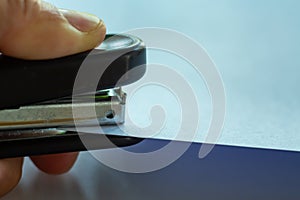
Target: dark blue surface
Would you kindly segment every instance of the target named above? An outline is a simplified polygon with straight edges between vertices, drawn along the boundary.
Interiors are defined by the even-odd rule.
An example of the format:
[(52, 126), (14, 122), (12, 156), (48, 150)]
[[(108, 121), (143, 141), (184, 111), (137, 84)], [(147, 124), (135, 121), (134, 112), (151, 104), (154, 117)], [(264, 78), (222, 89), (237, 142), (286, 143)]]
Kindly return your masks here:
[[(223, 146), (217, 145), (206, 159), (199, 159), (198, 154), (201, 144), (194, 143), (184, 155), (174, 163), (168, 167), (159, 171), (145, 174), (130, 174), (114, 171), (113, 173), (121, 179), (127, 179), (130, 185), (131, 191), (133, 196), (137, 197), (138, 195), (133, 193), (137, 190), (141, 199), (226, 199), (300, 199), (300, 192), (299, 187), (300, 179), (300, 153), (294, 152), (271, 150)], [(139, 151), (144, 152), (155, 147), (160, 147), (168, 143), (167, 141), (157, 140), (147, 140), (134, 147), (134, 151)]]
[[(217, 145), (206, 159), (199, 159), (198, 154), (201, 144), (193, 143), (181, 158), (167, 167), (161, 170), (149, 173), (139, 174), (133, 174), (117, 171), (102, 164), (91, 156), (89, 153), (82, 153), (77, 163), (69, 174), (61, 176), (51, 176), (44, 174), (37, 170), (27, 159), (25, 164), (23, 177), (18, 187), (4, 199), (6, 200), (25, 199), (37, 200), (68, 199), (79, 200), (83, 199), (142, 200), (164, 199), (177, 200), (191, 200), (195, 199), (216, 200), (225, 199), (252, 200), (256, 199), (271, 200), (300, 200), (300, 194), (299, 186), (300, 178), (300, 153), (296, 152), (245, 148)], [(135, 152), (146, 152), (163, 147), (169, 141), (147, 139), (141, 143), (129, 149)], [(184, 143), (177, 142), (178, 147)]]

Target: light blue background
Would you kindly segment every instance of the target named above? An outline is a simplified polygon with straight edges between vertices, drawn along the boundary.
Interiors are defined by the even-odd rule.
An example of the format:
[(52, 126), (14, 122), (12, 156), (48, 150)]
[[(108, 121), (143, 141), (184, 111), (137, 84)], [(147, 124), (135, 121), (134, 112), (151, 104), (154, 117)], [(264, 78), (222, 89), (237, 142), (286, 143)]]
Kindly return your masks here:
[[(300, 2), (295, 0), (281, 1), (277, 0), (255, 1), (194, 1), (190, 0), (182, 1), (123, 1), (119, 0), (111, 1), (94, 1), (90, 0), (80, 1), (59, 1), (52, 0), (52, 2), (59, 7), (83, 11), (95, 14), (104, 20), (110, 33), (124, 32), (134, 28), (153, 27), (169, 28), (183, 33), (193, 38), (205, 48), (216, 64), (222, 76), (226, 88), (227, 102), (227, 115), (224, 130), (218, 142), (224, 144), (281, 149), (300, 150), (300, 134), (299, 121), (300, 117), (299, 73), (300, 61), (299, 57), (300, 47), (300, 13)], [(155, 52), (149, 54), (149, 62), (159, 62), (180, 69), (180, 62), (170, 55), (161, 55)], [(209, 111), (203, 83), (197, 89), (201, 93), (199, 98), (203, 99), (204, 114)], [(197, 141), (203, 141), (208, 126), (203, 126), (197, 137)], [(188, 70), (183, 70), (189, 80), (193, 83), (197, 82), (191, 74)], [(162, 132), (161, 138), (172, 138), (171, 134), (166, 136)], [(208, 120), (205, 114), (204, 123)]]

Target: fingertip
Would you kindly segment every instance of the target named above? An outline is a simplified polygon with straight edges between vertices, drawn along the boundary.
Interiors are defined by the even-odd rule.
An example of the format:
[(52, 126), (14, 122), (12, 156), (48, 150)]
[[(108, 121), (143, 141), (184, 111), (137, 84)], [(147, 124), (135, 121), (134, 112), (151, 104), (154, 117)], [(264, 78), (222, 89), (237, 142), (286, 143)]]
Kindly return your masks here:
[(0, 160), (0, 197), (4, 196), (6, 194), (12, 190), (19, 182), (21, 178), (22, 174), (23, 158), (14, 158), (12, 159), (6, 159)]
[(30, 157), (33, 162), (37, 167), (39, 169), (44, 172), (48, 174), (57, 175), (62, 174), (67, 172), (72, 168), (74, 164), (77, 159), (79, 153), (64, 153), (62, 154), (45, 155), (39, 156), (34, 156)]
[[(39, 1), (39, 6), (28, 6), (26, 17), (18, 17), (18, 20), (14, 20), (13, 23), (7, 23), (6, 32), (1, 38), (0, 45), (0, 50), (6, 55), (23, 59), (35, 60), (36, 59), (52, 59), (74, 54), (90, 50), (96, 47), (104, 40), (106, 32), (106, 27), (103, 21), (97, 17), (92, 15), (75, 11), (62, 11), (42, 1)], [(17, 8), (13, 7), (9, 7), (11, 12), (15, 13)], [(11, 17), (9, 14), (7, 18)]]
[(82, 38), (78, 44), (78, 50), (77, 48), (76, 52), (81, 52), (95, 48), (101, 44), (104, 41), (106, 33), (106, 26), (104, 22), (105, 21), (100, 20), (100, 22), (96, 28), (89, 32), (82, 32)]

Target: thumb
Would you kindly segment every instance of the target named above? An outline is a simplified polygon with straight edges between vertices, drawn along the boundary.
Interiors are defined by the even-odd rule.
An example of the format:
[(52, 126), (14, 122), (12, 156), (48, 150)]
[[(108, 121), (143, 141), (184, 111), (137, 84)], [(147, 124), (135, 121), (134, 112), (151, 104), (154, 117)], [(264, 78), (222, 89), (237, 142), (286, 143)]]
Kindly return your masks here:
[(104, 40), (106, 29), (104, 23), (97, 17), (89, 14), (65, 10), (60, 10), (46, 2), (37, 0), (11, 0), (9, 1), (0, 1), (0, 52), (9, 56), (25, 59), (48, 59), (60, 57), (77, 53), (92, 49), (99, 45)]

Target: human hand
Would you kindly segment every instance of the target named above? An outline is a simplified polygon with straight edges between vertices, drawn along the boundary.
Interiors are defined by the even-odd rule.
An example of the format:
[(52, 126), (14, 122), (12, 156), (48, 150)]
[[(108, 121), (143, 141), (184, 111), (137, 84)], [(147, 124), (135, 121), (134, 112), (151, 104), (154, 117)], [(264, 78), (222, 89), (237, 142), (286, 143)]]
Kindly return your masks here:
[[(0, 52), (9, 56), (25, 59), (48, 59), (60, 57), (85, 51), (93, 48), (99, 45), (104, 40), (106, 29), (104, 23), (96, 17), (74, 11), (60, 10), (45, 2), (37, 0), (0, 0)], [(60, 174), (68, 171), (73, 165), (79, 153), (67, 153), (63, 154), (40, 156), (31, 157), (31, 159), (39, 169), (47, 173), (54, 174)], [(23, 158), (15, 158), (13, 159), (6, 159), (0, 160), (0, 197), (13, 189), (19, 182), (22, 172), (22, 168)]]

